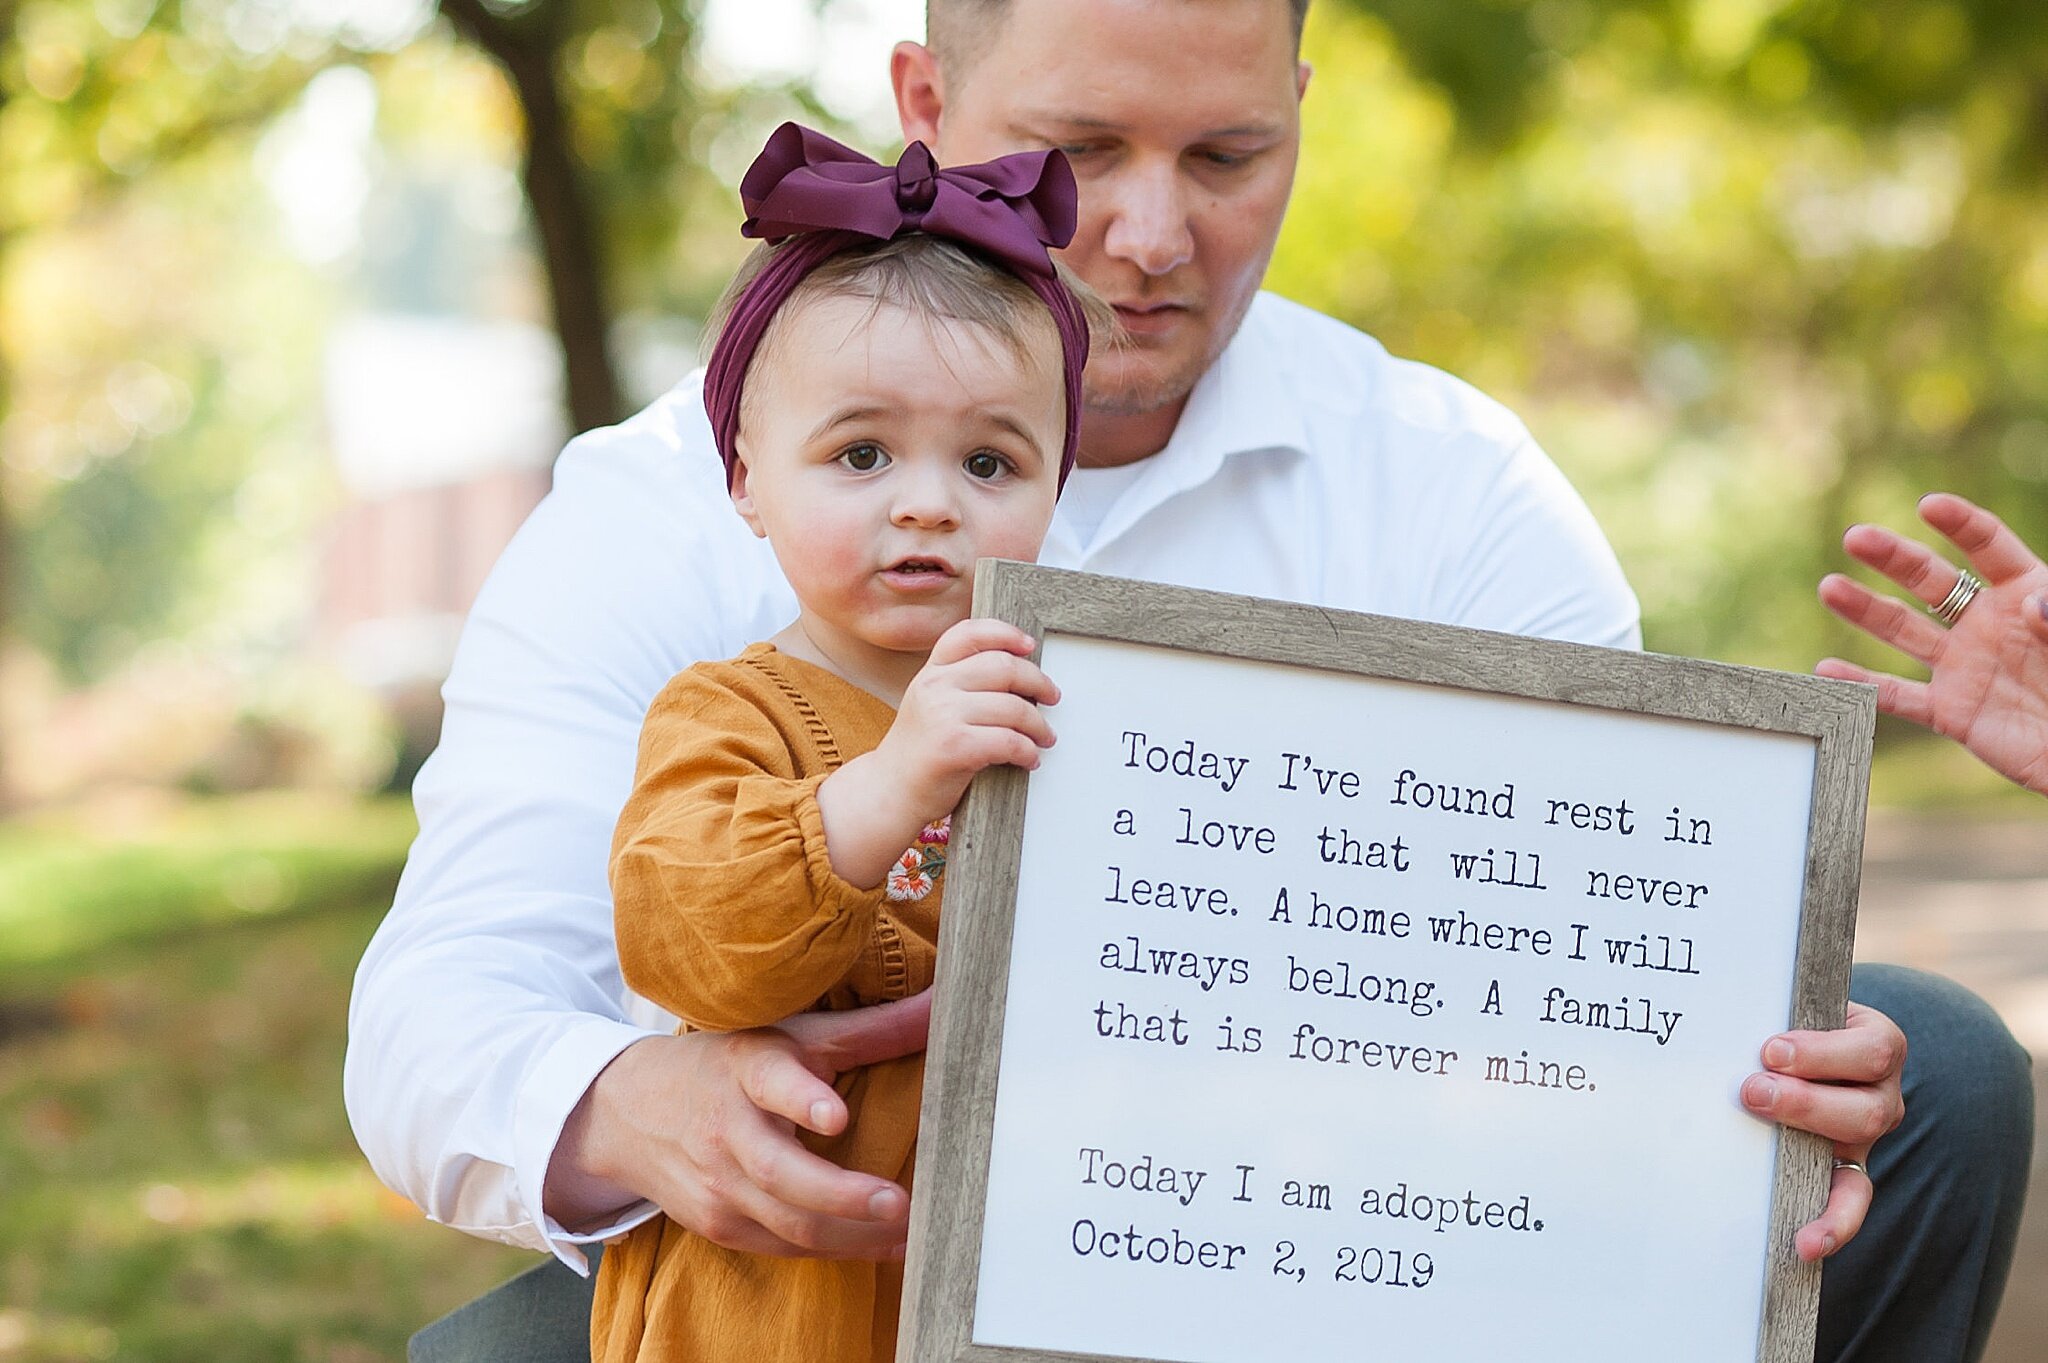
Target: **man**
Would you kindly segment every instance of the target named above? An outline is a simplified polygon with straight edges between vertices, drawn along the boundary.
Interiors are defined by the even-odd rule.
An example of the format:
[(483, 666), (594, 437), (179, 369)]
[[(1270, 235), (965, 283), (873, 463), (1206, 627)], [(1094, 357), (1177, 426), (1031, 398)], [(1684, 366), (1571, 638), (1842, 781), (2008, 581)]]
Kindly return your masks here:
[[(631, 779), (636, 730), (647, 702), (675, 670), (773, 633), (791, 614), (786, 586), (728, 507), (694, 379), (622, 427), (580, 438), (562, 458), (554, 491), (508, 550), (476, 608), (449, 682), (443, 745), (416, 787), (423, 829), (391, 916), (366, 955), (354, 999), (347, 1085), (352, 1121), (378, 1172), (434, 1216), (471, 1232), (544, 1248), (580, 1269), (580, 1248), (661, 1210), (722, 1244), (763, 1253), (900, 1254), (908, 1202), (901, 1188), (824, 1165), (794, 1142), (792, 1125), (835, 1131), (845, 1114), (822, 1075), (920, 1046), (925, 1003), (792, 1021), (787, 1031), (677, 1037), (619, 984), (604, 875), (611, 825)], [(1053, 564), (1620, 647), (1637, 644), (1635, 603), (1583, 506), (1511, 415), (1444, 374), (1392, 359), (1366, 336), (1256, 290), (1286, 211), (1309, 72), (1296, 57), (1305, 0), (931, 0), (930, 46), (900, 45), (891, 72), (904, 132), (955, 164), (1040, 145), (1065, 149), (1080, 181), (1082, 227), (1063, 258), (1115, 306), (1132, 342), (1090, 361), (1081, 461), (1043, 554)], [(1898, 971), (1857, 981), (1908, 1021), (1916, 1046), (1929, 1130), (1966, 1101), (1985, 1129), (1870, 1146), (1900, 1120), (1904, 1038), (1884, 1014), (1859, 1005), (1844, 1030), (1773, 1038), (1742, 1099), (1758, 1115), (1823, 1134), (1841, 1157), (1825, 1213), (1799, 1234), (1799, 1252), (1816, 1259), (1850, 1242), (1871, 1204), (1870, 1165), (1893, 1213), (1829, 1273), (1823, 1357), (1940, 1360), (1980, 1347), (2004, 1276), (2029, 1143), (2024, 1058), (1979, 1003), (1929, 978)], [(1643, 1209), (1645, 1247), (1659, 1243), (1655, 1204)]]

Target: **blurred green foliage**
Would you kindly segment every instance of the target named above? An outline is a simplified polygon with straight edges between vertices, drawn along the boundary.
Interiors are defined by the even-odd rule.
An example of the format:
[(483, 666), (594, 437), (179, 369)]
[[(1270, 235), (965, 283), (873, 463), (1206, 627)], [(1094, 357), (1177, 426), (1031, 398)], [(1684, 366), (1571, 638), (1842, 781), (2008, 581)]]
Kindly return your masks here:
[[(1892, 663), (1819, 612), (1811, 591), (1852, 519), (1908, 522), (1916, 493), (1949, 486), (1994, 506), (2036, 544), (2048, 541), (2048, 61), (2048, 8), (1988, 0), (1314, 0), (1305, 49), (1314, 66), (1299, 187), (1269, 283), (1488, 389), (1522, 414), (1591, 502), (1641, 594), (1652, 648), (1802, 669), (1825, 651)], [(108, 675), (155, 638), (256, 658), (293, 647), (309, 588), (304, 553), (333, 497), (323, 459), (318, 366), (328, 323), (352, 305), (436, 308), (535, 318), (547, 315), (538, 252), (501, 272), (456, 222), (474, 206), (450, 188), (480, 168), (516, 189), (528, 111), (504, 64), (464, 37), (481, 17), (547, 54), (580, 187), (602, 232), (596, 255), (609, 308), (630, 317), (699, 316), (739, 254), (729, 182), (772, 120), (796, 111), (830, 122), (801, 86), (726, 89), (699, 69), (697, 0), (476, 0), (360, 7), (245, 0), (24, 0), (0, 52), (0, 508), (16, 542), (6, 583), (17, 632), (79, 682)], [(267, 157), (309, 83), (339, 66), (374, 83), (378, 182), (413, 198), (373, 208), (359, 259), (310, 263), (284, 247)]]
[[(259, 60), (230, 36), (223, 5), (32, 0), (10, 8), (0, 63), (0, 353), (11, 397), (0, 432), (0, 504), (14, 533), (6, 602), (15, 628), (75, 680), (101, 674), (147, 639), (200, 631), (220, 604), (226, 568), (267, 533), (238, 534), (253, 509), (243, 491), (287, 471), (319, 477), (311, 446), (319, 418), (289, 366), (318, 339), (315, 299), (253, 205), (253, 149), (268, 124), (288, 107), (327, 54), (280, 50)], [(274, 529), (303, 533), (304, 519), (288, 515)]]
[(2039, 178), (2048, 141), (2048, 10), (1987, 0), (1847, 4), (1826, 0), (1501, 0), (1462, 6), (1412, 0), (1318, 0), (1304, 53), (1314, 64), (1299, 192), (1269, 283), (1487, 388), (1521, 413), (1590, 500), (1642, 596), (1651, 648), (1801, 669), (1828, 650), (1896, 666), (1831, 623), (1812, 601), (1815, 579), (1843, 563), (1837, 537), (1856, 518), (1908, 523), (1917, 493), (1944, 486), (1991, 504), (2037, 545), (2048, 537), (2048, 201)]
[[(194, 639), (223, 654), (268, 656), (293, 646), (311, 588), (305, 552), (335, 499), (324, 451), (321, 368), (328, 326), (353, 307), (377, 306), (542, 320), (558, 273), (597, 297), (602, 337), (619, 299), (635, 312), (700, 309), (716, 285), (675, 248), (690, 210), (715, 185), (703, 149), (751, 95), (700, 91), (694, 76), (694, 0), (590, 0), (561, 4), (467, 3), (477, 28), (437, 18), (432, 2), (352, 7), (250, 0), (28, 0), (0, 8), (0, 553), (0, 621), (80, 684), (108, 676), (154, 639)], [(373, 79), (382, 181), (405, 199), (371, 214), (372, 238), (341, 260), (306, 260), (281, 231), (276, 137), (319, 76), (340, 67)], [(482, 171), (516, 182), (534, 121), (499, 58), (531, 49), (550, 83), (554, 130), (575, 171), (569, 192), (602, 227), (586, 255), (536, 252), (512, 281), (495, 276), (468, 236), (420, 219), (418, 200), (454, 219), (463, 205), (431, 189)]]

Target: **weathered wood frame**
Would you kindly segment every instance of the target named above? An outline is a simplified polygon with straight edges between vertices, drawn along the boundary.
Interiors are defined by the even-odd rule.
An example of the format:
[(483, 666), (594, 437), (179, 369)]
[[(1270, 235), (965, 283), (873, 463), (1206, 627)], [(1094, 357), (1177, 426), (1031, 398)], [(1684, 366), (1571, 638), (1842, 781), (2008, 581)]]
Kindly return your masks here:
[[(1800, 675), (1483, 632), (996, 561), (982, 562), (975, 583), (975, 613), (1011, 621), (1039, 639), (1055, 633), (1807, 737), (1818, 745), (1789, 1028), (1837, 1028), (1845, 1020), (1875, 707), (1874, 688)], [(1100, 1363), (1103, 1356), (975, 1344), (972, 1337), (1028, 779), (1022, 769), (1001, 766), (978, 776), (955, 826), (919, 1143), (898, 1363)], [(1813, 1354), (1820, 1265), (1800, 1263), (1792, 1248), (1794, 1231), (1820, 1211), (1831, 1179), (1831, 1148), (1817, 1136), (1780, 1130), (1758, 1363), (1808, 1363)]]

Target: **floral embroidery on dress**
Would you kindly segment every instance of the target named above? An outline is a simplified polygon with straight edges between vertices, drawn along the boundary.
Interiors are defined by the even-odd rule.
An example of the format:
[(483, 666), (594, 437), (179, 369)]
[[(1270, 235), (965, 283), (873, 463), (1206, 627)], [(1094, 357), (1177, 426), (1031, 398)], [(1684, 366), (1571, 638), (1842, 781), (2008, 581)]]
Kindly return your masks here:
[(906, 850), (889, 872), (886, 884), (887, 897), (894, 902), (921, 900), (930, 893), (946, 863), (945, 849), (950, 842), (950, 815), (925, 826), (919, 833), (917, 844)]

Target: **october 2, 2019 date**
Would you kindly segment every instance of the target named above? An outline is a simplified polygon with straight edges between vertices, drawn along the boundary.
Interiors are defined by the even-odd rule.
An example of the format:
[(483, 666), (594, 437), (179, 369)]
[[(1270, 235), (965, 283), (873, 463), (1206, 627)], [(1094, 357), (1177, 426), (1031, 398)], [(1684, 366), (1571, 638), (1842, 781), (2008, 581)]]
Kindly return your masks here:
[[(1331, 1281), (1399, 1288), (1424, 1288), (1433, 1280), (1435, 1269), (1433, 1257), (1428, 1253), (1369, 1247), (1339, 1246), (1335, 1253)], [(1293, 1241), (1281, 1240), (1275, 1244), (1272, 1271), (1274, 1275), (1300, 1282), (1306, 1281), (1309, 1270), (1305, 1263), (1297, 1263), (1297, 1247)]]

